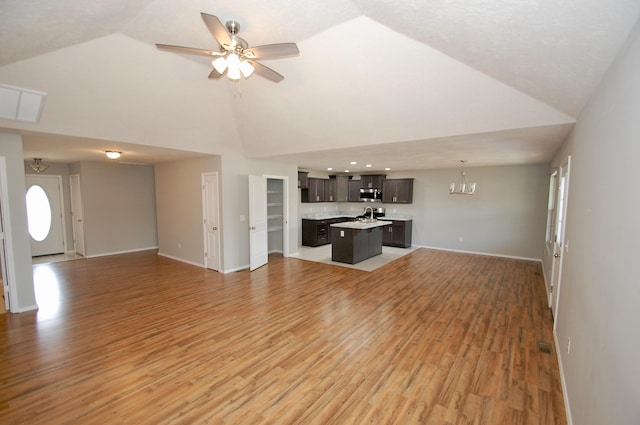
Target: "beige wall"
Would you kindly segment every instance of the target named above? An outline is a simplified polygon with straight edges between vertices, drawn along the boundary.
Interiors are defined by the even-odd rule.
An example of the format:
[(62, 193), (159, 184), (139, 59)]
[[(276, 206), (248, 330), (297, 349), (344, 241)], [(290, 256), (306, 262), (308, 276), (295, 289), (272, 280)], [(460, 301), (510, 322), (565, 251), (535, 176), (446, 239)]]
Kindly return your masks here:
[[(640, 154), (640, 24), (636, 24), (626, 47), (621, 52), (579, 118), (573, 133), (552, 163), (557, 167), (571, 154), (571, 168), (565, 239), (567, 243), (563, 256), (563, 265), (556, 321), (556, 339), (573, 425), (638, 424), (640, 420), (640, 342), (637, 325), (640, 321), (640, 263), (637, 258), (640, 251), (640, 199), (637, 195), (638, 163)], [(569, 338), (572, 346), (568, 353)]]
[(71, 167), (75, 174), (79, 168), (84, 218), (85, 247), (87, 257), (157, 248), (154, 172), (153, 166), (114, 163), (82, 162)]
[(155, 178), (159, 253), (164, 255), (204, 267), (204, 252), (202, 190), (202, 173), (220, 172), (220, 157), (212, 156), (207, 158), (160, 163), (156, 167)]

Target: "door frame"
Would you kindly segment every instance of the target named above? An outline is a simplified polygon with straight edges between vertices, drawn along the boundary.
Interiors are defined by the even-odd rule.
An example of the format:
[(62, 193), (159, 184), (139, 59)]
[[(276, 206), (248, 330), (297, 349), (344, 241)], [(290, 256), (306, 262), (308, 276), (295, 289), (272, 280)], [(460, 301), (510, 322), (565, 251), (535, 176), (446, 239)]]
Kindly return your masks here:
[[(219, 177), (218, 172), (206, 172), (201, 174), (202, 190), (203, 220), (203, 232), (204, 254), (204, 267), (210, 269), (217, 271), (221, 271), (221, 243), (220, 239), (221, 231), (220, 226)], [(207, 228), (208, 206), (206, 188), (207, 183), (206, 180), (207, 177), (215, 177), (216, 182), (214, 194), (214, 207), (217, 211), (216, 212), (218, 219), (217, 229), (218, 235), (216, 239), (217, 248), (218, 255), (215, 261), (215, 264), (209, 264), (208, 247), (208, 237)]]
[[(552, 263), (550, 288), (552, 288), (549, 301), (554, 321), (554, 331), (556, 326), (559, 306), (561, 283), (562, 278), (563, 258), (568, 249), (568, 245), (565, 238), (567, 225), (566, 221), (568, 205), (571, 157), (569, 155), (559, 168), (556, 192), (556, 210), (559, 206), (560, 196), (561, 192), (563, 196), (561, 207), (561, 211), (556, 211), (556, 218), (553, 231), (554, 239), (551, 245), (551, 259)], [(561, 224), (560, 233), (557, 232), (559, 221)]]
[[(81, 183), (80, 174), (71, 174), (69, 177), (69, 183), (71, 214), (72, 221), (73, 247), (74, 253), (79, 254), (86, 258), (86, 246), (84, 236), (84, 218), (82, 200)], [(81, 221), (76, 225), (76, 216), (78, 212), (74, 210), (74, 192), (72, 180), (77, 178), (78, 191), (76, 196), (79, 196), (79, 203)], [(76, 231), (76, 226), (82, 227), (82, 237), (79, 239)], [(78, 252), (78, 245), (77, 241), (82, 238), (82, 252)]]
[(283, 257), (290, 257), (289, 232), (289, 176), (268, 175), (263, 176), (268, 180), (270, 179), (275, 180), (282, 180), (283, 202)]
[[(13, 311), (13, 307), (18, 305), (17, 298), (17, 287), (14, 278), (14, 268), (15, 260), (13, 248), (13, 242), (10, 223), (9, 198), (8, 192), (6, 158), (0, 155), (0, 201), (1, 205), (0, 212), (2, 214), (4, 237), (4, 248), (0, 254), (4, 257), (3, 272), (3, 285), (3, 291), (5, 291), (5, 295), (7, 310), (9, 312)], [(8, 289), (8, 295), (6, 292)]]

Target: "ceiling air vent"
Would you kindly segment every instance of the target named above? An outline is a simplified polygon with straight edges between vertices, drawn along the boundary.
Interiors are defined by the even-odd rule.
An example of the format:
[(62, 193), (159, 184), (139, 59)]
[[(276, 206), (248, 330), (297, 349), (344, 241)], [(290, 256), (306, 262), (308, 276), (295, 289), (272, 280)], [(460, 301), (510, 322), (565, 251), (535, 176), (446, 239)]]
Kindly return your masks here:
[(39, 121), (46, 93), (39, 92), (5, 85), (0, 85), (0, 118), (20, 121), (31, 122), (35, 123)]

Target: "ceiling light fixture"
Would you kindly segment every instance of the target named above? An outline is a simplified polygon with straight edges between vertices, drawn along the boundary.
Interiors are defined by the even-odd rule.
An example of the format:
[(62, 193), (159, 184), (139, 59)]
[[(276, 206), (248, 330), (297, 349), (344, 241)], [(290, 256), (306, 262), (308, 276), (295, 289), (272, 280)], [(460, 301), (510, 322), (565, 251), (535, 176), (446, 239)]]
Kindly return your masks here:
[(358, 163), (356, 161), (352, 161), (351, 160), (350, 165), (355, 165)]
[(460, 181), (456, 184), (455, 182), (450, 184), (450, 194), (456, 194), (471, 195), (475, 194), (476, 187), (476, 183), (474, 182), (468, 184), (466, 180), (466, 175), (465, 166), (466, 160), (461, 160), (462, 166), (462, 170), (460, 174)]
[(111, 159), (117, 159), (121, 156), (121, 152), (118, 151), (108, 150), (106, 151), (105, 152), (106, 156)]
[(366, 168), (370, 168), (373, 166), (370, 164), (366, 164), (365, 166)]
[(33, 158), (33, 163), (29, 165), (31, 169), (35, 171), (36, 173), (40, 173), (44, 172), (48, 167), (49, 169), (49, 165), (42, 164), (42, 159), (40, 158)]

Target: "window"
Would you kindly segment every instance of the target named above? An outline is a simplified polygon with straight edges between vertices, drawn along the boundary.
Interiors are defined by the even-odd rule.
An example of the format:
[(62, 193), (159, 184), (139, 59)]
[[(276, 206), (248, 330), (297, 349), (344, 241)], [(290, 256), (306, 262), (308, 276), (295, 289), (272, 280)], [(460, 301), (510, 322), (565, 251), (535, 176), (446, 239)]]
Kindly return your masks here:
[(556, 189), (558, 186), (558, 171), (554, 170), (550, 177), (549, 187), (548, 204), (547, 223), (545, 240), (549, 245), (555, 241), (556, 228), (555, 230), (556, 212)]
[(50, 232), (52, 223), (52, 212), (49, 200), (45, 192), (41, 186), (37, 185), (33, 185), (27, 190), (26, 199), (28, 226), (29, 233), (34, 240), (40, 242), (47, 238)]

